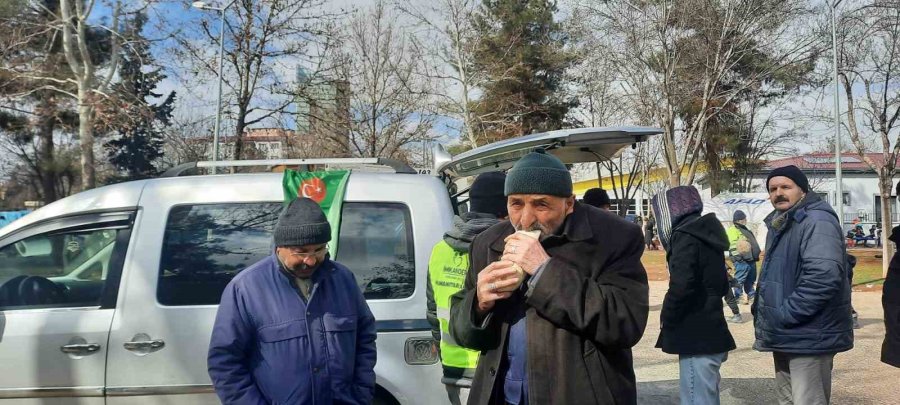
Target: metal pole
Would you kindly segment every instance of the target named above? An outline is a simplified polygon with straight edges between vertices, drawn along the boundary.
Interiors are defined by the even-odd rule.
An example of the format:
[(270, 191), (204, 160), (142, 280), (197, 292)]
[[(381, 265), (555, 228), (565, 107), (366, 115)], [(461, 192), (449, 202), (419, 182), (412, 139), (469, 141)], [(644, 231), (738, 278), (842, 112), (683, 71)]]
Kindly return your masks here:
[(842, 170), (842, 152), (840, 130), (841, 127), (839, 94), (840, 90), (838, 71), (837, 41), (836, 32), (836, 8), (840, 4), (841, 0), (834, 2), (831, 8), (832, 14), (832, 31), (833, 63), (835, 93), (834, 94), (834, 114), (835, 136), (835, 163), (836, 195), (837, 195), (835, 207), (839, 217), (839, 222), (843, 233), (844, 218), (843, 205)]
[[(214, 133), (213, 156), (212, 161), (218, 161), (219, 153), (219, 141), (221, 126), (222, 104), (223, 67), (224, 51), (225, 16), (225, 14), (227, 7), (220, 9), (221, 13), (220, 36), (219, 40), (220, 44), (219, 55), (218, 80), (217, 103), (217, 110)], [(211, 171), (212, 174), (216, 174), (216, 168), (212, 166)]]

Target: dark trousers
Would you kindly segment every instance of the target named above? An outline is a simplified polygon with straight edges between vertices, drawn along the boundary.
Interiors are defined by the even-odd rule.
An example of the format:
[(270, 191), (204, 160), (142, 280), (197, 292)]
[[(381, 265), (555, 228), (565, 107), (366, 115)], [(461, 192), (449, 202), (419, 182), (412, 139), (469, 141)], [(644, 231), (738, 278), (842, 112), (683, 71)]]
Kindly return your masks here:
[(737, 300), (732, 289), (740, 286), (739, 282), (733, 277), (729, 273), (728, 278), (729, 284), (731, 288), (728, 288), (724, 299), (726, 303), (731, 310), (734, 315), (736, 315), (740, 313)]

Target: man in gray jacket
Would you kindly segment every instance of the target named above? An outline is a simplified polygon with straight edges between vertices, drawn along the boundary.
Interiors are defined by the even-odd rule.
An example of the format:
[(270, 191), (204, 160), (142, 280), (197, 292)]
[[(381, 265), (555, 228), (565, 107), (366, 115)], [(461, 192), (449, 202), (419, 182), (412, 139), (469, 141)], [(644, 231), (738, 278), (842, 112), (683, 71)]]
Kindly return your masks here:
[(810, 193), (807, 177), (795, 165), (774, 169), (768, 176), (766, 184), (770, 199), (776, 210), (765, 219), (768, 231), (764, 260), (756, 298), (752, 307), (756, 338), (754, 349), (773, 353), (775, 368), (776, 394), (780, 404), (828, 404), (830, 400), (833, 359), (836, 353), (851, 350), (853, 343), (850, 302), (850, 284), (847, 275), (845, 246), (837, 216), (830, 206), (815, 193)]

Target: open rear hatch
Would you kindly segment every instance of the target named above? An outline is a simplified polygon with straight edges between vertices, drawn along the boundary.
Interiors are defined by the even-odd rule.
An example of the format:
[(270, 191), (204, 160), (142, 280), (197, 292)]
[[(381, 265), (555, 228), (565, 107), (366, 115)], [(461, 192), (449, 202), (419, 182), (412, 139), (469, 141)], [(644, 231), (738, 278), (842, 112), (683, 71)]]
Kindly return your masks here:
[(647, 140), (649, 136), (662, 133), (662, 129), (652, 127), (623, 126), (619, 127), (597, 127), (559, 130), (528, 135), (497, 142), (474, 149), (458, 155), (438, 167), (439, 174), (451, 182), (455, 179), (472, 176), (485, 172), (509, 169), (520, 157), (538, 148), (543, 148), (560, 159), (563, 163), (568, 164), (604, 161), (617, 156), (624, 148)]

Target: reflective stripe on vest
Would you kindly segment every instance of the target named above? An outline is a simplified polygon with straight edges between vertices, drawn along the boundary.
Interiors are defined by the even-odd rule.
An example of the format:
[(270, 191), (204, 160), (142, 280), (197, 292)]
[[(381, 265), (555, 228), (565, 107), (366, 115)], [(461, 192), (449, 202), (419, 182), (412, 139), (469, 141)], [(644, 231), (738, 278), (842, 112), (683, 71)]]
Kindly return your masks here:
[(440, 324), (441, 338), (440, 346), (442, 363), (447, 366), (461, 368), (476, 368), (479, 352), (460, 347), (449, 333), (450, 301), (451, 296), (464, 288), (465, 279), (468, 268), (468, 254), (456, 251), (445, 242), (441, 241), (434, 247), (429, 264), (429, 274), (435, 302), (437, 309), (437, 316)]

